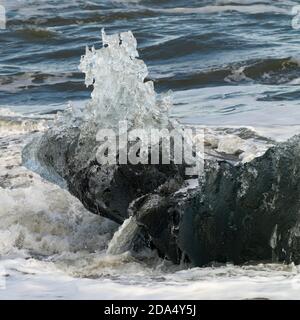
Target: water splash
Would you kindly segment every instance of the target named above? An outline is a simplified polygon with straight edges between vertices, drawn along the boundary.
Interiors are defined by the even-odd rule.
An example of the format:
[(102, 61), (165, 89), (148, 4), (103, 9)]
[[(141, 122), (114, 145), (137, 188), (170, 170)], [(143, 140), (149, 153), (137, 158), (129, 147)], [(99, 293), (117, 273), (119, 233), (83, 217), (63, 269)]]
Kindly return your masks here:
[(159, 97), (154, 90), (154, 85), (152, 81), (146, 81), (148, 70), (146, 65), (143, 60), (138, 59), (137, 42), (131, 31), (121, 33), (107, 36), (103, 29), (102, 34), (103, 47), (99, 50), (86, 48), (86, 53), (81, 59), (80, 70), (86, 74), (85, 81), (87, 86), (93, 85), (94, 89), (91, 96), (91, 100), (86, 107), (85, 114), (88, 119), (92, 119), (96, 121), (98, 125), (102, 126), (115, 128), (121, 120), (127, 120), (129, 129), (139, 127), (163, 127), (167, 125), (168, 121), (168, 112), (171, 102), (168, 96)]
[(109, 243), (106, 254), (114, 255), (121, 254), (132, 249), (133, 244), (140, 230), (139, 227), (133, 217), (132, 216), (127, 219), (124, 222), (120, 227), (118, 231), (116, 232), (115, 233), (113, 237)]

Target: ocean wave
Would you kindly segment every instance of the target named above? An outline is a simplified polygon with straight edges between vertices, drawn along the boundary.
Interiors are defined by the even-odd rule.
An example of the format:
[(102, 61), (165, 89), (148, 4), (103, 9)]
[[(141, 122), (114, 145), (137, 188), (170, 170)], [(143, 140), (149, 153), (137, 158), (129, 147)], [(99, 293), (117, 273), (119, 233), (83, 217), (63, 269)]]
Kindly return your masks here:
[[(216, 5), (208, 4), (208, 5), (189, 7), (184, 6), (180, 7), (169, 6), (167, 3), (162, 6), (159, 0), (159, 8), (150, 4), (156, 4), (155, 1), (113, 1), (117, 5), (109, 8), (99, 4), (83, 4), (68, 10), (67, 14), (63, 15), (57, 14), (56, 16), (50, 15), (47, 7), (41, 6), (39, 12), (33, 12), (29, 16), (26, 12), (12, 18), (8, 17), (7, 28), (12, 29), (22, 26), (29, 30), (22, 35), (34, 39), (53, 37), (58, 36), (52, 31), (40, 29), (46, 27), (68, 26), (75, 25), (86, 25), (94, 23), (103, 24), (107, 24), (112, 23), (118, 20), (123, 21), (155, 17), (159, 17), (163, 14), (167, 15), (172, 14), (180, 15), (201, 14), (208, 15), (222, 13), (235, 12), (252, 15), (259, 14), (269, 14), (292, 15), (291, 10), (291, 5), (274, 5), (267, 2), (242, 2), (229, 2), (227, 3), (221, 2)], [(76, 11), (81, 8), (80, 13)]]
[(140, 49), (141, 54), (143, 59), (156, 60), (173, 59), (177, 59), (180, 57), (190, 55), (188, 54), (195, 55), (205, 53), (213, 52), (213, 50), (217, 50), (221, 51), (244, 47), (249, 48), (257, 47), (257, 44), (251, 44), (245, 39), (239, 38), (224, 32), (208, 32), (203, 34), (193, 35), (177, 36), (170, 40), (162, 41), (156, 44), (147, 46)]
[(27, 17), (15, 19), (7, 19), (7, 28), (14, 28), (18, 26), (24, 26), (53, 27), (62, 26), (81, 25), (85, 25), (93, 23), (104, 24), (110, 23), (119, 20), (124, 20), (141, 19), (147, 17), (153, 17), (159, 14), (153, 10), (145, 8), (134, 8), (136, 9), (131, 9), (123, 10), (125, 9), (105, 10), (98, 11), (89, 10), (85, 11), (79, 15), (77, 13), (73, 15), (66, 16), (62, 15), (52, 16), (48, 16), (46, 15), (42, 17), (39, 16), (35, 17)]
[(14, 36), (21, 38), (27, 41), (39, 41), (52, 40), (58, 37), (58, 33), (55, 32), (51, 30), (38, 28), (25, 28), (23, 29), (19, 29), (14, 31)]
[(290, 9), (272, 5), (268, 4), (254, 4), (252, 5), (211, 5), (200, 7), (194, 7), (190, 8), (186, 7), (168, 8), (162, 9), (152, 9), (153, 11), (172, 14), (212, 14), (226, 12), (232, 12), (232, 11), (241, 13), (246, 14), (264, 14), (268, 13), (277, 14), (290, 15), (292, 14)]
[(250, 77), (251, 79), (258, 80), (258, 79), (264, 83), (275, 84), (286, 83), (297, 77), (298, 77), (300, 69), (299, 63), (293, 58), (287, 57), (289, 58), (272, 59), (274, 58), (263, 59), (256, 61), (245, 68), (245, 72), (246, 76)]
[(244, 61), (238, 62), (223, 66), (223, 68), (213, 68), (192, 73), (192, 72), (178, 74), (173, 76), (156, 78), (155, 82), (160, 89), (171, 88), (174, 90), (180, 90), (215, 85), (238, 84), (241, 82), (250, 82), (260, 84), (276, 85), (285, 84), (295, 85), (298, 82), (292, 82), (299, 78), (300, 66), (298, 62), (295, 58), (288, 57), (289, 58), (272, 58)]
[(39, 72), (28, 72), (19, 72), (13, 73), (6, 75), (1, 76), (0, 81), (0, 91), (15, 92), (22, 89), (35, 86), (48, 85), (52, 85), (67, 82), (71, 80), (75, 80), (82, 81), (83, 78), (80, 72), (67, 72), (61, 73), (57, 72), (56, 74)]
[(9, 135), (21, 134), (39, 131), (43, 131), (48, 127), (48, 123), (51, 119), (51, 116), (46, 117), (48, 116), (28, 115), (26, 116), (22, 114), (12, 111), (7, 108), (0, 108), (0, 134), (8, 136)]

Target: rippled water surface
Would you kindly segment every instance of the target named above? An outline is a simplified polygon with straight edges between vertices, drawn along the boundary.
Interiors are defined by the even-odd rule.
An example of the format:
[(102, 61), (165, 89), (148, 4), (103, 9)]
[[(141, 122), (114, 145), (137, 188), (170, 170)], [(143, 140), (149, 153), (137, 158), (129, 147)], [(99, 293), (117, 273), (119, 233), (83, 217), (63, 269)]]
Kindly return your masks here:
[[(42, 112), (63, 108), (68, 100), (86, 100), (91, 92), (85, 88), (82, 75), (78, 70), (79, 57), (84, 53), (85, 45), (101, 46), (100, 29), (104, 27), (108, 33), (132, 30), (138, 41), (140, 56), (150, 68), (149, 78), (154, 79), (157, 91), (174, 90), (177, 106), (173, 111), (174, 115), (199, 123), (219, 124), (225, 122), (231, 124), (263, 122), (269, 124), (288, 124), (297, 122), (297, 109), (300, 94), (298, 89), (299, 79), (299, 31), (291, 28), (291, 10), (298, 1), (179, 1), (146, 1), (54, 1), (7, 1), (7, 30), (1, 31), (0, 64), (1, 80), (0, 97), (1, 104), (23, 112)], [(277, 114), (275, 118), (268, 119), (271, 111)], [(289, 113), (288, 119), (283, 114), (287, 109)]]
[(114, 256), (106, 254), (108, 244), (118, 226), (88, 212), (66, 191), (43, 180), (20, 165), (22, 146), (38, 131), (43, 131), (57, 110), (65, 109), (69, 101), (82, 106), (90, 96), (92, 88), (86, 88), (83, 75), (78, 69), (80, 58), (85, 52), (86, 45), (101, 47), (100, 31), (103, 27), (108, 34), (131, 30), (137, 39), (140, 56), (151, 70), (147, 78), (154, 80), (157, 92), (173, 91), (174, 107), (171, 114), (184, 122), (212, 126), (252, 126), (264, 134), (280, 139), (300, 132), (300, 31), (292, 28), (292, 8), (300, 1), (210, 0), (196, 1), (171, 0), (117, 0), (113, 1), (49, 0), (0, 1), (6, 7), (7, 17), (6, 30), (0, 30), (0, 267), (0, 298), (188, 298), (195, 299), (300, 298), (300, 275), (298, 267), (273, 264), (261, 264), (239, 267), (231, 265), (189, 269), (186, 265), (176, 267), (158, 258), (154, 252), (144, 252), (137, 257), (128, 253)]

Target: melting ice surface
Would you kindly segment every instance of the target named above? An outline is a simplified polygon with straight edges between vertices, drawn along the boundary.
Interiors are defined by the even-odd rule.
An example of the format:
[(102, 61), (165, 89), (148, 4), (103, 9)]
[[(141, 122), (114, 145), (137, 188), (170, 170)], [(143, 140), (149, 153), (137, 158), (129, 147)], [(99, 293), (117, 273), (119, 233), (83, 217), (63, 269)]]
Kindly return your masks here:
[[(46, 129), (51, 118), (47, 118), (13, 113), (7, 110), (0, 110), (0, 201), (0, 299), (14, 298), (125, 299), (202, 299), (300, 298), (300, 268), (293, 265), (263, 264), (240, 266), (225, 265), (206, 268), (191, 268), (187, 265), (175, 266), (158, 258), (156, 253), (148, 250), (135, 254), (120, 248), (119, 244), (123, 242), (122, 238), (135, 232), (134, 227), (130, 219), (119, 229), (114, 223), (86, 211), (80, 202), (66, 191), (24, 168), (21, 163), (21, 151), (24, 144), (37, 134)], [(147, 68), (142, 60), (138, 59), (135, 40), (131, 32), (110, 36), (104, 35), (104, 48), (100, 50), (91, 49), (87, 51), (81, 62), (81, 68), (86, 74), (86, 84), (95, 84), (92, 98), (84, 112), (85, 117), (100, 124), (104, 121), (114, 127), (120, 119), (128, 119), (132, 127), (140, 126), (144, 123), (151, 125), (160, 125), (168, 120), (166, 110), (169, 105), (168, 99), (160, 99), (155, 93), (152, 81), (145, 82)], [(223, 152), (244, 148), (240, 138), (223, 139), (221, 143), (215, 135), (207, 136), (208, 142)], [(66, 113), (69, 117), (66, 125), (76, 124), (76, 119), (83, 116), (69, 109)]]

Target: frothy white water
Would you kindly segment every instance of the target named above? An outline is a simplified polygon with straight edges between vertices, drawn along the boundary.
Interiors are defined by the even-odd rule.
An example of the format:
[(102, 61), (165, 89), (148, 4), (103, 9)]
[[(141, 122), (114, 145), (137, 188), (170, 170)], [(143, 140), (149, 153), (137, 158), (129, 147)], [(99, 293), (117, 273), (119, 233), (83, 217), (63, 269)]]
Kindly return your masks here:
[(41, 131), (45, 130), (48, 126), (48, 121), (51, 119), (44, 117), (45, 118), (29, 115), (26, 117), (16, 112), (14, 112), (6, 108), (0, 108), (0, 134), (4, 136), (5, 135), (9, 135), (22, 134), (29, 133), (35, 131)]
[[(85, 209), (82, 204), (67, 191), (42, 179), (39, 175), (33, 173), (22, 166), (21, 157), (21, 152), (24, 145), (29, 142), (37, 128), (24, 133), (22, 129), (11, 130), (9, 135), (0, 130), (0, 210), (0, 252), (1, 258), (13, 254), (29, 256), (41, 256), (48, 259), (63, 262), (68, 266), (68, 261), (79, 257), (83, 259), (91, 253), (101, 252), (106, 250), (108, 243), (117, 227), (116, 224), (96, 215), (92, 214)], [(67, 254), (68, 259), (64, 259)], [(68, 255), (73, 255), (72, 259)], [(31, 121), (39, 121), (35, 119)]]
[(144, 264), (142, 269), (138, 263), (134, 265), (123, 263), (123, 276), (118, 278), (105, 277), (93, 278), (75, 278), (58, 269), (54, 263), (31, 259), (25, 260), (21, 258), (7, 258), (0, 261), (7, 271), (4, 290), (0, 288), (0, 299), (7, 299), (89, 299), (193, 299), (253, 299), (257, 298), (274, 299), (299, 299), (300, 277), (299, 268), (294, 266), (274, 265), (263, 264), (254, 266), (239, 267), (228, 265), (222, 267), (202, 268), (197, 268), (166, 273), (161, 268), (149, 270)]
[(123, 253), (132, 249), (133, 241), (135, 237), (136, 237), (139, 230), (139, 228), (135, 221), (133, 217), (132, 216), (127, 219), (124, 222), (119, 229), (114, 235), (108, 246), (107, 253), (107, 254), (111, 254), (114, 255)]

